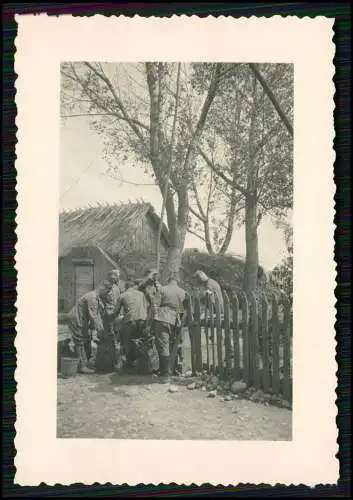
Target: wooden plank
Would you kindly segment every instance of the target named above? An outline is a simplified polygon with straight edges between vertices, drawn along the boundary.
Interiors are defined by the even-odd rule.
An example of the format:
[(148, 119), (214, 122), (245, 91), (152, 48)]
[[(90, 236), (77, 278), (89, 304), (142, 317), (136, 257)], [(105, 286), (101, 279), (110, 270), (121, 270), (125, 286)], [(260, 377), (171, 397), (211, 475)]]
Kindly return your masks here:
[(195, 297), (194, 302), (194, 318), (195, 326), (194, 330), (195, 352), (196, 352), (195, 357), (195, 366), (196, 372), (202, 371), (202, 358), (201, 335), (201, 310), (200, 301), (199, 297)]
[(206, 351), (206, 365), (207, 373), (211, 372), (210, 371), (210, 310), (208, 306), (206, 306), (205, 315), (205, 331)]
[(279, 333), (280, 327), (279, 323), (278, 310), (278, 305), (276, 296), (273, 296), (272, 301), (272, 319), (271, 323), (272, 329), (272, 340), (271, 344), (272, 350), (272, 390), (273, 394), (279, 394), (280, 388), (280, 375), (279, 352), (280, 337)]
[(262, 299), (262, 337), (261, 341), (262, 367), (262, 383), (263, 389), (265, 393), (269, 392), (270, 386), (270, 368), (269, 345), (269, 338), (268, 323), (269, 307), (268, 302), (265, 296)]
[(258, 306), (255, 294), (252, 291), (249, 295), (249, 301), (251, 305), (250, 324), (249, 347), (250, 345), (249, 352), (250, 378), (251, 378), (253, 384), (256, 389), (261, 389), (261, 382), (259, 360), (259, 317)]
[(242, 328), (243, 350), (243, 378), (246, 383), (250, 383), (249, 362), (249, 305), (247, 297), (245, 293), (243, 293), (242, 302)]
[(194, 332), (194, 328), (193, 321), (194, 323), (193, 313), (192, 300), (190, 295), (187, 295), (186, 307), (188, 312), (187, 320), (186, 322), (188, 329), (190, 341), (191, 353), (191, 365), (192, 373), (195, 374), (196, 372), (196, 355), (194, 337), (195, 339)]
[(218, 372), (219, 374), (223, 374), (223, 340), (221, 320), (220, 311), (219, 301), (217, 296), (215, 296), (215, 311), (216, 315), (215, 322), (216, 327), (217, 347), (217, 360)]
[(232, 325), (233, 347), (234, 354), (233, 363), (233, 368), (235, 376), (238, 377), (242, 375), (242, 370), (240, 364), (240, 343), (239, 320), (239, 301), (237, 295), (233, 292), (231, 301), (232, 309)]
[(291, 339), (291, 324), (292, 320), (291, 315), (291, 306), (287, 299), (284, 303), (284, 313), (283, 336), (283, 373), (283, 386), (282, 384), (284, 398), (288, 401), (292, 400), (291, 399)]
[(232, 346), (231, 337), (230, 314), (230, 301), (227, 293), (224, 291), (223, 295), (224, 305), (224, 336), (225, 358), (226, 369), (225, 372), (226, 376), (229, 377), (232, 371)]
[(251, 292), (248, 296), (247, 294), (249, 308), (248, 323), (248, 369), (249, 385), (253, 385), (254, 381), (254, 362), (253, 364), (254, 356), (254, 343), (253, 336), (254, 338), (253, 329), (253, 303), (252, 296)]
[(75, 292), (76, 302), (83, 296), (87, 293), (94, 289), (94, 267), (91, 265), (75, 265)]
[(212, 359), (211, 372), (212, 370), (214, 374), (215, 373), (216, 365), (216, 361), (215, 340), (215, 335), (214, 314), (214, 307), (212, 302), (209, 302), (210, 325), (211, 348), (212, 352)]

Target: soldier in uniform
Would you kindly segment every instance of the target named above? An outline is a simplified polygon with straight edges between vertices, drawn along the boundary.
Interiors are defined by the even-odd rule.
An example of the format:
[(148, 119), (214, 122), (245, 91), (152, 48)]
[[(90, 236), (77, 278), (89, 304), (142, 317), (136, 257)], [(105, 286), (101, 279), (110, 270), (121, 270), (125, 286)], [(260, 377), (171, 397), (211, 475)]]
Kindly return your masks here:
[(104, 323), (105, 329), (105, 336), (107, 343), (107, 350), (109, 345), (110, 345), (114, 352), (117, 351), (118, 345), (117, 347), (116, 340), (117, 332), (119, 328), (118, 321), (116, 321), (116, 312), (119, 298), (126, 288), (125, 282), (120, 279), (120, 269), (116, 268), (111, 270), (108, 274), (107, 280), (111, 285), (111, 289), (110, 293), (106, 296), (105, 301), (105, 319)]
[(120, 311), (123, 310), (123, 320), (120, 332), (120, 337), (126, 358), (126, 368), (131, 369), (136, 358), (136, 350), (133, 343), (136, 340), (142, 339), (144, 335), (145, 324), (147, 319), (147, 301), (144, 293), (138, 289), (141, 280), (135, 280), (120, 297), (117, 304), (115, 315), (119, 315)]
[[(112, 318), (114, 318), (117, 305), (119, 298), (126, 288), (125, 282), (120, 279), (120, 269), (116, 268), (116, 269), (111, 270), (108, 274), (107, 280), (111, 283), (111, 291), (110, 295), (107, 299), (106, 304), (107, 310)], [(112, 330), (114, 327), (113, 322), (111, 326)]]
[(153, 327), (156, 338), (156, 345), (159, 358), (159, 375), (164, 378), (164, 381), (168, 381), (169, 376), (174, 367), (170, 367), (170, 353), (171, 347), (175, 338), (176, 330), (180, 325), (181, 314), (186, 306), (186, 300), (187, 298), (186, 291), (179, 286), (176, 274), (172, 274), (168, 280), (168, 284), (160, 289), (160, 304), (156, 312), (153, 323)]
[(113, 289), (116, 288), (116, 292), (120, 294), (124, 292), (126, 288), (126, 285), (124, 281), (120, 279), (121, 274), (120, 269), (116, 268), (109, 271), (108, 275), (107, 280), (112, 283), (113, 287)]
[(152, 268), (148, 270), (145, 276), (139, 286), (139, 290), (145, 294), (148, 304), (148, 320), (150, 324), (153, 320), (161, 301), (161, 294), (162, 286), (158, 280), (159, 274), (157, 269)]
[(97, 290), (92, 290), (79, 299), (77, 303), (68, 314), (68, 324), (77, 357), (79, 358), (78, 373), (92, 373), (92, 370), (87, 367), (86, 364), (91, 353), (92, 331), (94, 331), (96, 335), (100, 335), (104, 328), (103, 324), (104, 306), (104, 300), (111, 290), (111, 284), (105, 281)]
[(214, 305), (216, 296), (218, 299), (219, 307), (221, 316), (224, 312), (224, 304), (222, 292), (221, 288), (218, 282), (214, 279), (210, 278), (202, 271), (198, 269), (194, 276), (196, 279), (198, 284), (203, 288), (204, 294), (203, 300), (204, 299), (208, 298)]

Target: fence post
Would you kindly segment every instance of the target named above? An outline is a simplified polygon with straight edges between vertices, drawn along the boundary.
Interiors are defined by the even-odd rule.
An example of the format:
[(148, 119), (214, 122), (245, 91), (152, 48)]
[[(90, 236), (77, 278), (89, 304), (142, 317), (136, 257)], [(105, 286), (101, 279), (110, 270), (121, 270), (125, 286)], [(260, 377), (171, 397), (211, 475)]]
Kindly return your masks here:
[(284, 313), (283, 336), (283, 387), (282, 389), (284, 398), (288, 401), (292, 400), (291, 388), (292, 390), (291, 363), (291, 305), (287, 299), (285, 299), (284, 304)]
[(263, 295), (262, 302), (262, 338), (261, 342), (262, 366), (262, 380), (263, 388), (264, 392), (269, 392), (270, 385), (270, 381), (269, 377), (270, 373), (269, 347), (268, 317), (268, 303), (267, 298)]
[(271, 320), (272, 328), (272, 390), (274, 394), (278, 394), (280, 389), (280, 376), (279, 353), (279, 345), (280, 343), (279, 328), (278, 305), (276, 296), (273, 294), (272, 303), (272, 322)]
[(212, 301), (209, 301), (209, 305), (210, 323), (211, 338), (212, 358), (212, 369), (213, 373), (215, 373), (216, 365), (216, 360), (215, 343), (215, 339), (214, 318), (214, 307)]
[(219, 301), (217, 296), (215, 296), (215, 303), (216, 321), (216, 325), (217, 347), (218, 369), (218, 374), (223, 374), (223, 340), (221, 320), (220, 312), (220, 308)]
[(202, 371), (202, 359), (201, 336), (201, 313), (200, 298), (195, 296), (194, 303), (194, 313), (195, 327), (194, 331), (195, 347), (196, 354), (195, 355), (195, 371)]
[(232, 323), (233, 341), (234, 361), (233, 365), (234, 373), (236, 377), (240, 376), (242, 372), (240, 364), (240, 347), (239, 324), (239, 301), (237, 296), (234, 292), (232, 295)]
[[(190, 295), (188, 293), (187, 297), (187, 301), (186, 306), (188, 312), (187, 317), (187, 325), (189, 334), (191, 351), (191, 365), (192, 373), (195, 374), (196, 370), (195, 355), (196, 353), (195, 348), (194, 321), (193, 315), (192, 300)], [(185, 358), (185, 352), (184, 354), (184, 360)]]
[(210, 371), (210, 354), (209, 350), (210, 334), (210, 314), (209, 301), (206, 302), (205, 319), (205, 331), (206, 351), (206, 359), (207, 373), (211, 372)]
[(250, 371), (250, 378), (255, 388), (259, 389), (261, 388), (261, 384), (259, 366), (259, 350), (258, 346), (259, 342), (259, 328), (258, 315), (259, 317), (257, 301), (254, 292), (250, 292), (249, 296), (251, 305), (249, 337), (249, 364), (251, 368)]
[(226, 376), (229, 377), (231, 373), (232, 369), (232, 347), (231, 343), (230, 322), (230, 303), (228, 295), (225, 290), (223, 294), (224, 302), (224, 338), (225, 354), (226, 372)]
[(249, 331), (248, 327), (249, 319), (249, 305), (247, 297), (243, 291), (242, 310), (242, 346), (243, 368), (243, 377), (245, 381), (248, 385), (250, 381), (249, 362)]

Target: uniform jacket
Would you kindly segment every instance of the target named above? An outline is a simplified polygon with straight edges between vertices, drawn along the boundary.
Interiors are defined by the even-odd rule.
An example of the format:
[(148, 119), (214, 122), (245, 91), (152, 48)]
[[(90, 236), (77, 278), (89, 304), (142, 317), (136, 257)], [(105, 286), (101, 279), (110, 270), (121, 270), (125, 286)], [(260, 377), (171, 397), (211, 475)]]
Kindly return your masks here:
[(161, 295), (162, 285), (158, 282), (155, 283), (151, 281), (147, 281), (140, 285), (139, 290), (143, 292), (146, 297), (149, 310), (150, 317), (154, 316), (157, 309), (161, 302)]
[(121, 281), (120, 280), (118, 284), (113, 284), (111, 290), (105, 299), (105, 309), (108, 316), (116, 314), (119, 299), (122, 294), (124, 293), (125, 289), (125, 283)]
[(99, 331), (103, 329), (102, 318), (104, 308), (103, 304), (96, 290), (93, 290), (81, 297), (76, 304), (68, 314), (70, 322), (77, 328), (88, 330), (90, 328)]
[(143, 292), (139, 290), (135, 289), (129, 289), (121, 295), (118, 301), (117, 308), (118, 312), (122, 307), (124, 314), (124, 321), (129, 322), (147, 319), (147, 303), (146, 298)]
[(161, 298), (159, 307), (157, 309), (155, 319), (159, 321), (167, 323), (171, 325), (175, 325), (180, 314), (183, 312), (185, 304), (186, 294), (185, 290), (184, 290), (175, 283), (169, 283), (169, 284), (161, 288)]
[(215, 303), (215, 297), (217, 297), (219, 302), (220, 311), (220, 315), (224, 313), (224, 303), (221, 288), (217, 281), (213, 280), (214, 279), (209, 278), (207, 282), (205, 284), (205, 291), (211, 292), (209, 296), (213, 304)]

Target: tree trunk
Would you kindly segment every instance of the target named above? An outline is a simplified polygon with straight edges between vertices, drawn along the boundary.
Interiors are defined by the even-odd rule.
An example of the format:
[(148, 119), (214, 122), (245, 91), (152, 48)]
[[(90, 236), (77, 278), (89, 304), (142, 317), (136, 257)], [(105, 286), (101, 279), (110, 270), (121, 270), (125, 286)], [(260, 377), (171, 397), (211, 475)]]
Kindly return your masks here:
[(244, 291), (248, 293), (256, 288), (257, 284), (259, 262), (258, 249), (257, 220), (257, 208), (256, 197), (253, 193), (246, 196), (245, 207), (245, 222), (246, 244), (246, 262), (244, 272)]
[(172, 273), (179, 277), (180, 277), (179, 273), (181, 264), (181, 259), (184, 246), (186, 233), (186, 229), (182, 227), (178, 227), (177, 230), (178, 234), (176, 238), (171, 235), (170, 242), (170, 246), (168, 250), (166, 262), (165, 262), (161, 271), (161, 283), (166, 284), (168, 279)]
[(169, 236), (169, 247), (166, 261), (161, 270), (161, 281), (165, 284), (171, 273), (176, 273), (178, 276), (181, 263), (181, 258), (184, 247), (187, 230), (188, 214), (188, 204), (187, 191), (178, 193), (178, 207), (177, 216), (172, 194), (169, 193), (166, 200), (166, 209), (168, 222)]
[(210, 231), (209, 222), (207, 218), (204, 223), (205, 244), (207, 250), (210, 255), (214, 255), (215, 252), (214, 251), (211, 239), (211, 233)]
[(168, 249), (167, 259), (163, 270), (163, 280), (165, 283), (168, 278), (168, 274), (173, 273), (178, 273), (180, 268), (181, 262), (182, 249), (178, 247), (172, 246)]

